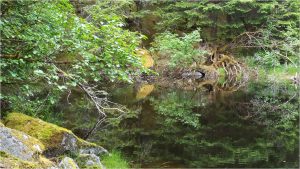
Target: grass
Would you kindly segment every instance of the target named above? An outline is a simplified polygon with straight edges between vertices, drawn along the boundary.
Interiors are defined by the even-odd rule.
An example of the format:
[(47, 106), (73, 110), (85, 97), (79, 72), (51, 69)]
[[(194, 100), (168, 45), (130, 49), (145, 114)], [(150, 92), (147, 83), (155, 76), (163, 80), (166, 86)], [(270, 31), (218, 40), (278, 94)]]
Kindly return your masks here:
[(101, 158), (102, 159), (101, 161), (106, 168), (109, 169), (117, 169), (115, 168), (121, 169), (125, 169), (129, 168), (129, 165), (127, 161), (125, 161), (125, 160), (122, 156), (120, 152), (118, 151), (113, 150), (109, 155), (106, 155)]
[(295, 76), (298, 71), (299, 74), (299, 67), (294, 66), (290, 65), (282, 65), (282, 66), (271, 68), (270, 68), (266, 70), (267, 74), (267, 78), (270, 80), (280, 82), (285, 82), (289, 81)]
[(260, 78), (266, 79), (271, 81), (280, 82), (286, 82), (290, 81), (290, 79), (296, 75), (296, 73), (300, 74), (300, 67), (296, 65), (288, 64), (283, 64), (279, 66), (273, 67), (268, 67), (261, 65), (256, 64), (253, 58), (246, 58), (245, 61), (249, 67), (254, 69), (255, 67), (258, 71), (258, 74)]
[(280, 67), (276, 67), (272, 69), (271, 69), (274, 73), (278, 74), (282, 74), (284, 72), (285, 74), (294, 75), (298, 72), (299, 72), (299, 67), (294, 66), (290, 65), (284, 65)]

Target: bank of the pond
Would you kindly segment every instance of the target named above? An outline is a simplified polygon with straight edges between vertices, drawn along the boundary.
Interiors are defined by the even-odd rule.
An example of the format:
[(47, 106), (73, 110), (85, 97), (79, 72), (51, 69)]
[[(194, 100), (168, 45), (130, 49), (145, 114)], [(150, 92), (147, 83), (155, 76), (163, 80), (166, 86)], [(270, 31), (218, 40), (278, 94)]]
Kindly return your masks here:
[[(1, 156), (0, 166), (5, 168), (34, 169), (47, 168), (56, 169), (67, 169), (90, 168), (98, 169), (111, 168), (128, 168), (127, 164), (123, 159), (118, 152), (114, 151), (108, 154), (107, 150), (100, 146), (95, 144), (81, 139), (74, 134), (69, 130), (41, 120), (40, 119), (31, 117), (21, 113), (11, 112), (3, 120), (3, 124), (1, 121), (0, 131), (1, 129), (0, 138), (1, 146), (0, 148)], [(102, 156), (103, 160), (100, 160), (100, 156)]]

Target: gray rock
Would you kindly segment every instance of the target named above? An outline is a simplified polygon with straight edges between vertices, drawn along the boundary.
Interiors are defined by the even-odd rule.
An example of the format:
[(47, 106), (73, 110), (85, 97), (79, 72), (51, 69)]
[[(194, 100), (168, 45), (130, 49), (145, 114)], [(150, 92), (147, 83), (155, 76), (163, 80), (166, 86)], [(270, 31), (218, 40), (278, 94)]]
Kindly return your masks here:
[(98, 146), (96, 147), (91, 147), (81, 148), (79, 151), (80, 154), (93, 154), (97, 155), (104, 154), (108, 153), (108, 151), (102, 147)]
[(94, 154), (81, 154), (77, 157), (76, 161), (79, 165), (80, 166), (84, 168), (94, 167), (95, 168), (105, 169), (105, 168), (102, 164), (99, 157)]
[[(5, 125), (8, 127), (19, 130), (40, 140), (45, 146), (45, 150), (43, 154), (48, 157), (55, 157), (66, 153), (71, 152), (76, 154), (82, 152), (88, 154), (95, 154), (97, 155), (104, 152), (108, 152), (103, 148), (93, 143), (91, 143), (77, 137), (72, 131), (44, 121), (36, 118), (31, 117), (21, 113), (17, 113), (13, 112), (8, 114), (5, 119)], [(50, 136), (44, 137), (42, 133), (48, 132)]]
[(22, 132), (2, 126), (1, 128), (0, 126), (0, 151), (6, 152), (6, 153), (16, 157), (22, 160), (30, 161), (34, 161), (38, 160), (39, 156), (42, 152), (43, 146), (38, 140)]
[(78, 165), (77, 165), (73, 159), (68, 157), (65, 157), (59, 164), (59, 169), (79, 169)]
[(194, 72), (186, 72), (182, 73), (182, 78), (186, 78), (199, 79), (203, 77), (203, 74), (200, 72), (196, 72), (198, 71)]
[(72, 134), (68, 133), (64, 133), (63, 138), (61, 144), (61, 145), (65, 151), (67, 150), (72, 151), (76, 151), (78, 146), (77, 146), (76, 142), (77, 144), (77, 138)]

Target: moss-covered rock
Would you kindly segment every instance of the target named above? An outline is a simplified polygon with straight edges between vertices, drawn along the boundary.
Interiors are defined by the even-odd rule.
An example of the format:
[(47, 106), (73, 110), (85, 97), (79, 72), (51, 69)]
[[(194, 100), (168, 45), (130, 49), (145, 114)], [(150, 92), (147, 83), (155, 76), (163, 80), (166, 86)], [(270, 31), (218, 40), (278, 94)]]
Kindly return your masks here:
[(5, 127), (6, 126), (2, 125), (0, 127), (0, 168), (13, 169), (39, 168), (50, 168), (55, 166), (55, 164), (41, 155), (41, 154), (44, 149), (44, 145), (40, 141), (35, 138), (30, 136), (23, 132)]
[(44, 149), (44, 145), (38, 140), (22, 132), (12, 129), (5, 127), (0, 127), (0, 144), (1, 142), (0, 151), (1, 151), (5, 152), (23, 160), (31, 161), (35, 161), (39, 160), (40, 155)]
[(36, 138), (42, 142), (45, 146), (45, 150), (44, 154), (51, 157), (68, 152), (78, 153), (78, 152), (82, 153), (86, 153), (99, 154), (107, 151), (102, 147), (92, 143), (83, 140), (74, 135), (71, 131), (53, 124), (43, 121), (39, 119), (28, 116), (24, 114), (20, 113), (13, 112), (8, 114), (4, 121), (6, 126), (26, 133), (31, 136)]
[(61, 169), (79, 169), (78, 165), (77, 165), (73, 159), (68, 157), (66, 157), (60, 162), (59, 167)]
[(5, 152), (1, 151), (0, 152), (0, 168), (12, 169), (16, 169), (33, 168), (37, 168), (37, 164), (36, 164), (33, 162), (25, 161), (12, 156)]
[(95, 169), (105, 169), (105, 168), (100, 161), (100, 158), (97, 156), (93, 154), (81, 154), (75, 159), (80, 168)]
[(28, 161), (20, 159), (8, 153), (1, 151), (0, 152), (0, 168), (11, 169), (56, 169), (55, 164), (47, 159), (41, 156), (39, 158), (37, 161)]

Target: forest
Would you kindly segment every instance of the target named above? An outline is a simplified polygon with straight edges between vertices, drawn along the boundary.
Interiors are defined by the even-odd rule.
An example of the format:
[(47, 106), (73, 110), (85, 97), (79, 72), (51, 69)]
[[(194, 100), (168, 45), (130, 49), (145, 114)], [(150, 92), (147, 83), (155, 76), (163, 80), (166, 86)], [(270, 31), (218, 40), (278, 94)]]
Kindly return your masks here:
[(0, 168), (15, 169), (65, 169), (164, 168), (299, 168), (299, 104), (300, 70), (299, 66), (300, 32), (300, 0), (294, 0), (44, 0), (0, 0), (0, 73)]

